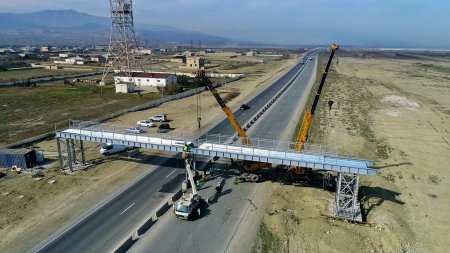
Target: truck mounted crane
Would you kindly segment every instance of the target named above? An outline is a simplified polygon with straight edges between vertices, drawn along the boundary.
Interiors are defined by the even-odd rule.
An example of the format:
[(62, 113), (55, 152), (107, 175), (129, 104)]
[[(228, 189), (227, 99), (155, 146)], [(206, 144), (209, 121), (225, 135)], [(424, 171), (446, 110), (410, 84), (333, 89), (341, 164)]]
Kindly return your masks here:
[[(303, 151), (303, 147), (306, 142), (308, 138), (308, 134), (310, 130), (312, 121), (315, 113), (316, 108), (318, 104), (321, 93), (324, 86), (327, 75), (333, 58), (335, 53), (339, 49), (339, 45), (333, 43), (330, 48), (331, 52), (327, 63), (324, 71), (321, 78), (319, 86), (317, 91), (312, 105), (310, 109), (304, 115), (301, 128), (298, 134), (297, 139), (295, 150), (299, 152)], [(290, 166), (289, 169), (293, 174), (294, 180), (299, 184), (307, 184), (309, 181), (309, 175), (312, 169), (298, 166)]]
[(253, 145), (249, 139), (246, 133), (243, 129), (230, 108), (229, 108), (223, 100), (218, 93), (218, 92), (212, 85), (212, 83), (206, 75), (204, 70), (202, 69), (197, 72), (197, 78), (203, 82), (208, 90), (210, 91), (224, 112), (228, 118), (230, 122), (239, 135), (243, 144), (248, 146), (252, 146)]
[[(245, 131), (241, 126), (230, 108), (226, 104), (220, 96), (217, 91), (212, 85), (212, 83), (206, 75), (204, 69), (202, 69), (197, 72), (197, 79), (201, 81), (212, 94), (226, 115), (232, 125), (240, 137), (242, 144), (248, 146), (253, 146), (253, 144), (248, 137)], [(233, 165), (241, 171), (241, 175), (235, 178), (238, 181), (246, 181), (255, 182), (259, 181), (260, 177), (259, 175), (255, 174), (256, 171), (267, 168), (271, 168), (272, 165), (269, 163), (256, 162), (246, 161), (232, 161)]]
[[(184, 191), (182, 196), (178, 202), (173, 205), (173, 211), (176, 217), (187, 220), (190, 219), (195, 212), (195, 210), (199, 216), (200, 214), (200, 204), (202, 200), (198, 194), (194, 180), (194, 173), (192, 169), (190, 155), (191, 154), (187, 153), (182, 155), (185, 157), (185, 167), (187, 174), (188, 178), (188, 182), (183, 182), (182, 190)], [(189, 181), (192, 193), (187, 193), (188, 183)]]

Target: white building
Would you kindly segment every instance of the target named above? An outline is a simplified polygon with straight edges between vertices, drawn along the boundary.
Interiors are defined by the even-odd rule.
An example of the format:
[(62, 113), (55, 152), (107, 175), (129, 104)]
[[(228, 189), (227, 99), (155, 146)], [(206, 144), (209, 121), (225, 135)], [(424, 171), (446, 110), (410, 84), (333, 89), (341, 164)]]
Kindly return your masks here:
[(138, 86), (166, 87), (168, 85), (175, 84), (177, 83), (177, 79), (176, 75), (163, 73), (152, 73), (136, 72), (132, 72), (129, 78), (126, 73), (120, 71), (115, 77), (115, 84), (122, 83), (127, 83), (131, 82)]
[(90, 61), (95, 62), (104, 63), (106, 62), (106, 58), (100, 55), (94, 55), (96, 56), (91, 56), (90, 59)]
[(119, 83), (115, 84), (116, 89), (116, 93), (130, 93), (134, 92), (134, 84), (132, 83)]
[(152, 54), (152, 50), (150, 49), (140, 49), (136, 50), (132, 50), (133, 53), (141, 55), (150, 55)]
[(71, 58), (67, 58), (63, 60), (55, 60), (54, 63), (56, 64), (60, 64), (77, 65), (83, 65), (87, 62), (86, 59), (83, 58), (79, 56), (78, 56)]

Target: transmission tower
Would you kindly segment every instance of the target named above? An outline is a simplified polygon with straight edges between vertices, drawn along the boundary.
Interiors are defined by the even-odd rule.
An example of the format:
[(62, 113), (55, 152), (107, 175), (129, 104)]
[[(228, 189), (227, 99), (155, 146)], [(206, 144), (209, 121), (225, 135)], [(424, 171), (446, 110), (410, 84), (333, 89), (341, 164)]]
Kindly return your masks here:
[(109, 0), (110, 4), (111, 25), (111, 30), (110, 41), (108, 51), (108, 59), (105, 65), (102, 78), (102, 84), (104, 84), (104, 80), (108, 73), (117, 70), (124, 73), (131, 78), (132, 70), (138, 68), (143, 71), (142, 65), (139, 62), (135, 55), (139, 49), (138, 42), (135, 35), (134, 26), (133, 15), (132, 0)]

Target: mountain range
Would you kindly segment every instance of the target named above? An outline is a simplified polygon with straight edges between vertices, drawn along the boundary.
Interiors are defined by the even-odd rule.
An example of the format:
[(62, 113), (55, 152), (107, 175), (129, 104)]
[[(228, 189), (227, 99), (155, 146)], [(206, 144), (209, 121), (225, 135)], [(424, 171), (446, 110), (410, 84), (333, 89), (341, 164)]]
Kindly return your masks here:
[[(100, 17), (78, 12), (74, 10), (45, 10), (37, 12), (22, 14), (0, 13), (0, 45), (23, 44), (34, 44), (38, 45), (42, 44), (61, 45), (74, 44), (72, 45), (104, 44), (108, 44), (111, 28), (111, 20), (106, 17)], [(197, 44), (200, 40), (203, 45), (222, 45), (237, 44), (241, 42), (222, 37), (210, 35), (203, 33), (191, 31), (169, 26), (140, 24), (135, 24), (136, 35), (141, 44), (175, 43), (189, 45), (191, 42)]]

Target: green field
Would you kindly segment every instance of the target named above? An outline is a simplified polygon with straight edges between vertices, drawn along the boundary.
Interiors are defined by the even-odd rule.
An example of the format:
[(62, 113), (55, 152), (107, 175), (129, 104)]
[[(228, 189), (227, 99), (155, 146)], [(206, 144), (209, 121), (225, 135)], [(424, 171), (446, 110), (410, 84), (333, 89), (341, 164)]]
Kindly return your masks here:
[(93, 70), (89, 68), (81, 68), (77, 69), (68, 69), (67, 70), (63, 69), (54, 70), (50, 69), (36, 69), (18, 70), (4, 71), (0, 71), (0, 82), (11, 82), (21, 80), (25, 80), (29, 78), (45, 77), (50, 76), (56, 76), (63, 75), (80, 73), (87, 72), (92, 72)]
[(141, 104), (160, 98), (159, 93), (139, 94), (116, 94), (114, 86), (105, 86), (102, 92), (100, 87), (92, 85), (79, 84), (74, 86), (52, 85), (44, 85), (32, 88), (33, 87), (22, 88), (18, 87), (6, 88), (0, 88), (0, 145), (10, 143), (54, 130), (55, 124), (60, 126), (67, 125), (68, 120), (72, 119), (81, 120), (85, 120), (92, 119)]

